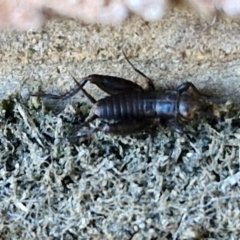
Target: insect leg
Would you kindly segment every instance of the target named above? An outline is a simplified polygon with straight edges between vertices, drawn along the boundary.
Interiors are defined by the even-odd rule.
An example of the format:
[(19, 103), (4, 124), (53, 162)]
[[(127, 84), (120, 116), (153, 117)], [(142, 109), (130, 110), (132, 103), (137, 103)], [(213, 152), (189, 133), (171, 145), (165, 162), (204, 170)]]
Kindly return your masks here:
[(40, 93), (32, 94), (32, 96), (45, 97), (45, 98), (56, 99), (60, 99), (65, 100), (75, 95), (78, 91), (82, 90), (82, 91), (85, 95), (93, 104), (97, 101), (85, 90), (83, 88), (87, 82), (88, 82), (92, 83), (96, 85), (102, 90), (111, 95), (127, 92), (134, 91), (145, 91), (142, 87), (135, 83), (131, 81), (121, 78), (112, 76), (104, 75), (93, 74), (86, 77), (85, 77), (79, 82), (72, 76), (76, 84), (76, 86), (69, 91), (65, 93), (60, 95), (50, 94)]
[(52, 99), (58, 99), (65, 100), (75, 95), (78, 91), (82, 90), (83, 92), (88, 98), (92, 103), (96, 103), (96, 100), (89, 94), (83, 89), (84, 85), (89, 81), (91, 81), (91, 76), (89, 76), (84, 78), (79, 82), (77, 82), (75, 78), (73, 78), (77, 85), (69, 91), (65, 93), (60, 95), (50, 94), (40, 93), (32, 94), (32, 96), (36, 96), (41, 97)]
[(182, 125), (179, 123), (178, 118), (176, 119), (171, 119), (167, 121), (166, 120), (166, 124), (169, 128), (170, 129), (175, 132), (181, 134), (194, 134), (195, 132), (188, 130), (184, 129)]
[(91, 77), (90, 79), (88, 75), (87, 80), (83, 81), (85, 79), (81, 80), (80, 84), (72, 75), (72, 77), (78, 87), (75, 87), (75, 91), (74, 95), (75, 94), (80, 90), (84, 93), (85, 96), (89, 99), (91, 103), (95, 104), (97, 101), (83, 88), (84, 86), (87, 82), (87, 81), (91, 81)]
[(99, 75), (95, 74), (88, 76), (91, 78), (90, 82), (96, 85), (102, 90), (107, 93), (111, 95), (114, 95), (126, 92), (138, 91), (142, 91), (144, 90), (142, 87), (135, 83), (131, 81), (121, 78), (112, 76), (104, 75)]
[(88, 124), (92, 122), (99, 117), (95, 115), (94, 115), (90, 117), (78, 127), (81, 128), (88, 125)]
[[(86, 140), (92, 137), (93, 134), (99, 131), (101, 131), (105, 133), (109, 133), (121, 135), (126, 135), (135, 133), (139, 131), (141, 131), (148, 127), (152, 123), (148, 120), (143, 120), (141, 121), (130, 121), (122, 122), (111, 124), (106, 124), (102, 127), (97, 127), (89, 130), (86, 135), (80, 136), (68, 136), (63, 138), (65, 139), (69, 139), (80, 138), (84, 140)], [(81, 128), (85, 126), (94, 121), (97, 117), (96, 115), (95, 115), (91, 117), (86, 121), (82, 124), (81, 124), (79, 128)]]
[(178, 134), (183, 134), (184, 131), (183, 130), (182, 124), (181, 126), (178, 121), (176, 120), (178, 119), (171, 119), (165, 122), (166, 124), (169, 128), (170, 129), (175, 132), (180, 133)]
[(146, 130), (144, 129), (149, 128), (149, 126), (153, 124), (153, 119), (144, 119), (139, 120), (133, 120), (121, 121), (117, 123), (110, 124), (106, 124), (103, 128), (102, 130), (107, 133), (117, 134), (122, 135), (127, 135), (135, 133), (141, 131)]
[(192, 82), (186, 82), (182, 84), (177, 87), (177, 90), (179, 94), (180, 94), (186, 91), (190, 88), (192, 88), (193, 92), (197, 95), (202, 96), (208, 96), (206, 95), (201, 93)]

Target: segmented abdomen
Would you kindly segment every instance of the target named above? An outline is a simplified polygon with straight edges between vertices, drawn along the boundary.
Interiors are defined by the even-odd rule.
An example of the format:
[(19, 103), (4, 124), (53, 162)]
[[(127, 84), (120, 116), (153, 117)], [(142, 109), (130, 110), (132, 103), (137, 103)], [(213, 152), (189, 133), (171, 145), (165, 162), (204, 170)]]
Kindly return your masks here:
[(170, 95), (164, 92), (146, 92), (145, 91), (141, 92), (127, 93), (109, 96), (98, 101), (95, 107), (94, 114), (100, 118), (107, 121), (117, 121), (131, 119), (138, 119), (158, 117), (167, 117), (174, 116), (175, 112), (175, 97), (171, 93)]

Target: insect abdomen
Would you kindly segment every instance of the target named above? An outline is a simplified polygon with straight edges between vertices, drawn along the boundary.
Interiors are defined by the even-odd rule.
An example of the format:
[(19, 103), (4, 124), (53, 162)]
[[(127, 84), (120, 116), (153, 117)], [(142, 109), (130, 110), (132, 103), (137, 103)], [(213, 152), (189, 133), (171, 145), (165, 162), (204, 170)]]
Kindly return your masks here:
[(99, 100), (95, 106), (94, 114), (100, 118), (107, 121), (117, 121), (130, 119), (134, 119), (151, 118), (165, 116), (163, 117), (170, 116), (175, 114), (175, 101), (171, 100), (166, 93), (159, 94), (159, 92), (145, 92), (141, 92), (127, 93), (109, 96), (105, 98)]

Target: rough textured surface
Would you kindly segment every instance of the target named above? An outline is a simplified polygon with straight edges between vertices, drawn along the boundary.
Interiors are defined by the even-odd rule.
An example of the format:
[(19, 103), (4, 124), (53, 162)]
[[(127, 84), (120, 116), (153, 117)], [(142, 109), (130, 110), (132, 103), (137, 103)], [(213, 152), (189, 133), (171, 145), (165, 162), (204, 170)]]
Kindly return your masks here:
[[(226, 107), (225, 118), (218, 123), (201, 123), (193, 126), (198, 132), (196, 136), (187, 137), (159, 130), (153, 143), (148, 159), (146, 159), (146, 136), (136, 136), (120, 137), (98, 133), (87, 143), (59, 141), (58, 137), (66, 136), (76, 131), (78, 125), (72, 126), (74, 122), (83, 120), (88, 111), (85, 101), (81, 94), (76, 95), (75, 101), (59, 112), (47, 110), (33, 98), (27, 99), (26, 95), (41, 89), (48, 92), (62, 92), (74, 85), (70, 73), (78, 78), (92, 73), (109, 74), (125, 77), (144, 85), (143, 79), (133, 71), (124, 59), (120, 50), (124, 49), (135, 66), (155, 80), (156, 86), (161, 87), (178, 84), (184, 81), (193, 81), (197, 87), (215, 95), (221, 100), (230, 100), (239, 102), (239, 23), (235, 21), (218, 20), (207, 22), (183, 10), (175, 9), (159, 23), (147, 23), (135, 17), (129, 20), (122, 26), (116, 28), (97, 25), (82, 25), (74, 20), (49, 22), (41, 32), (16, 33), (12, 32), (1, 34), (0, 58), (1, 62), (1, 99), (8, 99), (1, 103), (0, 119), (1, 153), (0, 196), (0, 235), (6, 239), (31, 239), (35, 238), (80, 239), (147, 239), (154, 238), (164, 239), (214, 238), (221, 239), (239, 239), (239, 195), (239, 111)], [(86, 86), (97, 97), (102, 97), (102, 92)], [(23, 96), (23, 101), (15, 94), (20, 92)], [(95, 127), (99, 121), (90, 126)], [(20, 91), (20, 86), (25, 81)]]
[(240, 38), (238, 38), (239, 30), (239, 22), (233, 21), (216, 20), (212, 22), (207, 22), (187, 12), (174, 10), (159, 23), (147, 23), (137, 18), (132, 18), (123, 25), (115, 28), (101, 25), (90, 25), (86, 26), (76, 21), (57, 21), (49, 23), (42, 31), (25, 33), (11, 32), (1, 34), (1, 50), (0, 55), (1, 63), (1, 80), (3, 87), (0, 91), (0, 96), (4, 97), (6, 90), (15, 91), (20, 83), (27, 79), (27, 83), (41, 83), (44, 90), (52, 91), (67, 88), (75, 83), (71, 80), (70, 74), (80, 78), (92, 73), (109, 74), (125, 77), (143, 83), (142, 79), (132, 69), (124, 59), (122, 52), (123, 49), (132, 62), (154, 80), (156, 85), (160, 87), (185, 81), (192, 81), (199, 87), (207, 90), (228, 100), (239, 101), (239, 66)]

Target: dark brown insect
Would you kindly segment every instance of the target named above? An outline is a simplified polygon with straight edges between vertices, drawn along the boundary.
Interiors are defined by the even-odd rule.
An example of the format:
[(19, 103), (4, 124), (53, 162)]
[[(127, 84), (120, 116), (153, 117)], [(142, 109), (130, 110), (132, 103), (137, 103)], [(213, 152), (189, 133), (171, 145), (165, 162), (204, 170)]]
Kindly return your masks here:
[[(144, 89), (135, 83), (125, 79), (112, 76), (100, 75), (95, 74), (87, 76), (78, 83), (74, 77), (77, 86), (63, 95), (43, 94), (35, 94), (35, 96), (45, 97), (53, 99), (66, 99), (71, 97), (81, 90), (82, 90), (85, 95), (94, 105), (92, 109), (92, 115), (82, 126), (86, 125), (98, 118), (104, 121), (106, 124), (101, 130), (105, 132), (110, 132), (116, 134), (130, 134), (145, 129), (159, 120), (171, 129), (179, 133), (187, 132), (184, 129), (184, 123), (188, 122), (198, 117), (205, 117), (212, 113), (212, 109), (207, 97), (199, 92), (197, 88), (190, 82), (186, 82), (180, 85), (174, 90), (156, 90), (151, 79), (134, 67), (130, 61), (126, 58), (130, 65), (147, 80), (148, 85), (147, 89)], [(88, 82), (95, 84), (104, 91), (110, 95), (97, 101), (82, 87)], [(98, 129), (92, 130), (97, 132)]]

